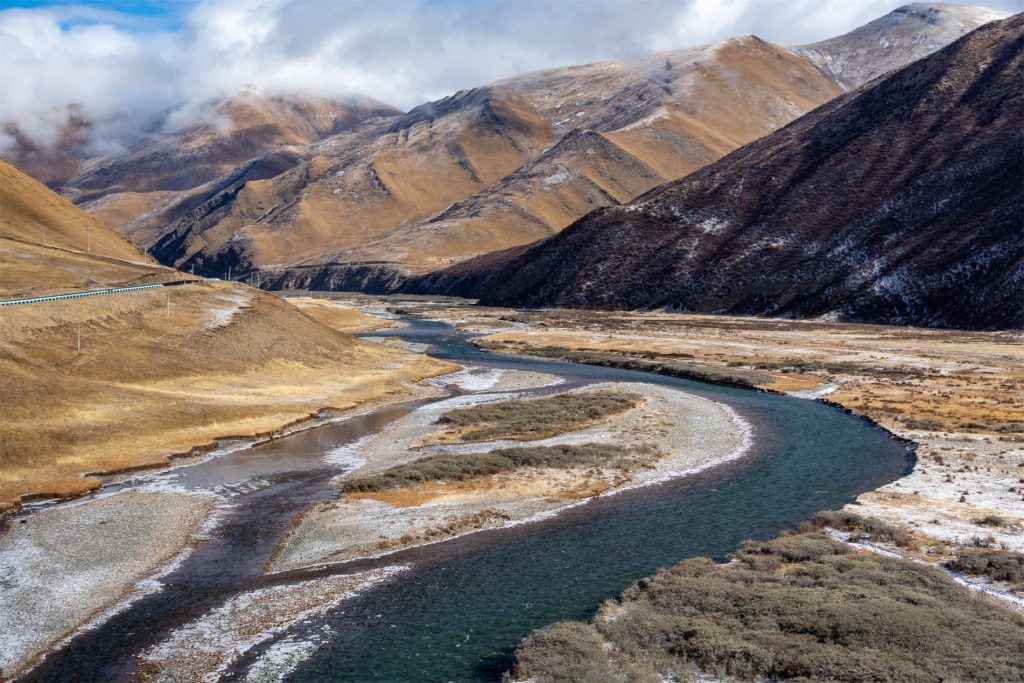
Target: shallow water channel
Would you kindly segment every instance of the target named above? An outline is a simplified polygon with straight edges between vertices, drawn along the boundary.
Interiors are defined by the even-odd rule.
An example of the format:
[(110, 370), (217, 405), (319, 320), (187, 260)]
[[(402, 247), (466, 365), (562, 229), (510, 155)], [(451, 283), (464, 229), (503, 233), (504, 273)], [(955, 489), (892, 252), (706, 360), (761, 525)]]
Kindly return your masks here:
[[(266, 576), (262, 570), (268, 557), (302, 508), (336, 494), (328, 481), (344, 468), (324, 463), (327, 452), (377, 430), (421, 404), (393, 406), (174, 470), (174, 484), (190, 487), (228, 489), (234, 503), (206, 543), (161, 581), (164, 589), (141, 599), (97, 628), (82, 633), (23, 678), (34, 681), (103, 680), (131, 679), (137, 654), (238, 592), (331, 574), (343, 574), (402, 563), (410, 569), (319, 617), (296, 623), (277, 639), (329, 634), (328, 642), (287, 676), (290, 681), (493, 681), (509, 666), (512, 650), (531, 630), (560, 619), (589, 617), (604, 599), (616, 595), (631, 582), (685, 558), (704, 554), (721, 560), (746, 538), (768, 538), (823, 509), (839, 507), (860, 493), (897, 479), (909, 468), (911, 457), (904, 445), (862, 420), (812, 401), (629, 371), (483, 353), (445, 323), (407, 319), (411, 327), (380, 333), (430, 345), (430, 354), (471, 365), (538, 371), (562, 376), (572, 385), (603, 381), (642, 381), (674, 387), (730, 405), (754, 427), (754, 446), (745, 458), (674, 481), (592, 500), (544, 521), (483, 532), (374, 559)], [(242, 657), (224, 678), (244, 681), (250, 666), (271, 643), (262, 644)]]

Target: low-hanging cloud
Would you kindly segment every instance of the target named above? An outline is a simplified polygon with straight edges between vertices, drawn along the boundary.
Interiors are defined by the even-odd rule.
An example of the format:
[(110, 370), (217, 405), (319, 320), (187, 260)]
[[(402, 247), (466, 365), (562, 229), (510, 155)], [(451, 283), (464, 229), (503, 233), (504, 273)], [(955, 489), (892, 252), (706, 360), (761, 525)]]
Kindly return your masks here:
[[(204, 0), (191, 7), (178, 28), (163, 30), (150, 24), (73, 7), (0, 10), (0, 124), (17, 123), (21, 132), (40, 145), (54, 144), (66, 122), (68, 106), (77, 106), (83, 119), (92, 122), (89, 145), (93, 154), (114, 151), (155, 125), (174, 126), (186, 116), (154, 117), (174, 107), (184, 112), (253, 84), (272, 92), (304, 92), (335, 97), (357, 92), (404, 109), (467, 88), (529, 70), (610, 58), (629, 58), (655, 51), (680, 48), (750, 33), (777, 43), (798, 44), (840, 34), (894, 9), (898, 0), (680, 0), (543, 2), (539, 1), (419, 0), (381, 2), (337, 2), (318, 0)], [(1021, 0), (996, 0), (989, 5), (1012, 11)]]

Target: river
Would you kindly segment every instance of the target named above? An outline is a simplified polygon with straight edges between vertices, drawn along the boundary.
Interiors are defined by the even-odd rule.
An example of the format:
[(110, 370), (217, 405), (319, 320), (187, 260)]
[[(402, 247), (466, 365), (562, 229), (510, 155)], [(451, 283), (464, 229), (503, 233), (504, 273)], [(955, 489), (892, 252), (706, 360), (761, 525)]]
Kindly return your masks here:
[(316, 618), (299, 622), (275, 639), (249, 651), (224, 675), (226, 680), (244, 680), (251, 664), (276, 640), (330, 634), (325, 645), (288, 675), (289, 681), (490, 681), (508, 668), (515, 645), (532, 630), (560, 619), (587, 617), (630, 583), (684, 558), (703, 555), (722, 560), (746, 538), (766, 539), (824, 509), (839, 507), (861, 493), (897, 479), (909, 469), (913, 458), (904, 445), (863, 420), (812, 401), (625, 370), (484, 353), (445, 323), (407, 318), (410, 327), (375, 333), (429, 345), (431, 354), (467, 365), (527, 370), (558, 375), (574, 385), (603, 381), (640, 381), (674, 387), (730, 405), (754, 427), (754, 445), (747, 457), (678, 480), (598, 498), (540, 522), (487, 531), (378, 558), (267, 576), (261, 569), (302, 508), (336, 495), (328, 481), (342, 470), (323, 461), (324, 453), (375, 431), (421, 404), (400, 404), (342, 422), (330, 424), (175, 470), (176, 483), (197, 488), (234, 487), (235, 505), (213, 532), (213, 537), (161, 581), (163, 589), (141, 599), (100, 626), (80, 634), (25, 676), (25, 681), (130, 680), (138, 654), (233, 595), (256, 588), (402, 563), (410, 569)]

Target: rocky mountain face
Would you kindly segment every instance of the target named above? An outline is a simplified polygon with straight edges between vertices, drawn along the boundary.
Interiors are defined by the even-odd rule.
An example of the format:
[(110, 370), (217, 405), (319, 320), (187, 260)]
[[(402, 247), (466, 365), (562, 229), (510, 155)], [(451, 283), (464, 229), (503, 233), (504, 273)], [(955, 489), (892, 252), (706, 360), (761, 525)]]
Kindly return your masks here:
[(844, 89), (853, 89), (887, 72), (923, 58), (987, 22), (1008, 17), (1007, 13), (986, 8), (944, 3), (912, 3), (898, 9), (847, 34), (823, 41), (794, 48), (795, 52), (808, 59), (828, 74)]
[(484, 304), (530, 307), (666, 308), (689, 311), (782, 316), (826, 316), (844, 320), (986, 329), (1024, 327), (1024, 142), (1024, 96), (1019, 83), (1024, 64), (1024, 14), (983, 26), (935, 54), (842, 97), (685, 178), (659, 187), (627, 206), (596, 210), (559, 234), (534, 245), (464, 263), (410, 287), (447, 289), (447, 293), (480, 294)]

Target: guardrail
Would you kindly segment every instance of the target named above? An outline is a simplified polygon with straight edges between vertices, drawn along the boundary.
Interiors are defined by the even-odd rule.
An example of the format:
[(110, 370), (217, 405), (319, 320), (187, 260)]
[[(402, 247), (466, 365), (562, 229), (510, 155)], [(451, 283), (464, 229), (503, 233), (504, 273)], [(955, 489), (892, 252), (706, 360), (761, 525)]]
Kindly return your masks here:
[(50, 301), (117, 293), (143, 290), (171, 286), (187, 284), (190, 281), (173, 281), (170, 282), (119, 288), (115, 288), (62, 294), (40, 297), (9, 300), (0, 300), (0, 307), (5, 306)]

